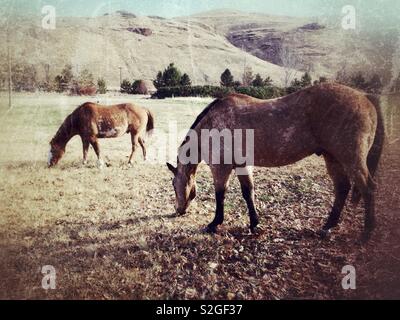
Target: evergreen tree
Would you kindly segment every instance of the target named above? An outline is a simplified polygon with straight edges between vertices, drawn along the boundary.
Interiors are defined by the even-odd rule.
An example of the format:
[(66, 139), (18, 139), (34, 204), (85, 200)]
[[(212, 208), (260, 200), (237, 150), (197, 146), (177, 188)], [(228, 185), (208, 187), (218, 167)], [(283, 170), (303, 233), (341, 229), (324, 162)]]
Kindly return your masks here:
[(257, 87), (263, 87), (264, 85), (264, 81), (259, 73), (257, 74), (256, 74), (255, 78), (252, 83), (252, 86)]
[(180, 85), (183, 86), (190, 86), (192, 85), (191, 80), (188, 74), (184, 73), (181, 79)]
[(221, 75), (221, 86), (226, 87), (230, 87), (234, 86), (234, 78), (229, 69), (226, 69)]
[(153, 81), (154, 85), (157, 89), (160, 88), (164, 87), (165, 86), (163, 78), (163, 73), (160, 71), (159, 71), (156, 77), (156, 80)]
[(304, 88), (306, 87), (311, 86), (312, 82), (312, 79), (308, 72), (307, 72), (302, 76), (301, 81), (301, 87)]
[(180, 85), (182, 76), (180, 71), (175, 67), (174, 63), (171, 63), (164, 72), (163, 75), (163, 79), (165, 86), (170, 87), (176, 87)]

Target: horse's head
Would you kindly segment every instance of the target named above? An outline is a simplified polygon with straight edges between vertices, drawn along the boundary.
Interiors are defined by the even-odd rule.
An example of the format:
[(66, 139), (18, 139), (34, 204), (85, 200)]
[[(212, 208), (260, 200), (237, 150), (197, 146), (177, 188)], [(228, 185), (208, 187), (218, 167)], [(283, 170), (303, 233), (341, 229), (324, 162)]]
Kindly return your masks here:
[(48, 163), (47, 161), (48, 167), (52, 167), (56, 165), (65, 153), (65, 147), (61, 147), (53, 142), (50, 142), (50, 148), (48, 156)]
[(192, 201), (195, 199), (196, 195), (197, 188), (195, 180), (195, 176), (192, 174), (188, 176), (182, 167), (175, 168), (175, 167), (168, 163), (167, 164), (168, 169), (174, 174), (173, 185), (175, 191), (176, 199), (175, 209), (177, 214), (181, 215), (185, 215)]

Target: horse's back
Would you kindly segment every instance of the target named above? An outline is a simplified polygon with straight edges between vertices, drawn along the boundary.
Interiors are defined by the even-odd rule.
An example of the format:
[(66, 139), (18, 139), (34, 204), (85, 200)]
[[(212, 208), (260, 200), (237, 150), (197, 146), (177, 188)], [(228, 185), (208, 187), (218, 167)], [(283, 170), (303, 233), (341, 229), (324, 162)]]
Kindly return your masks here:
[(325, 151), (337, 155), (346, 153), (349, 148), (358, 149), (366, 140), (370, 146), (374, 138), (377, 120), (376, 111), (374, 106), (363, 93), (345, 86), (333, 83), (329, 83), (311, 87), (281, 98), (266, 100), (262, 100), (239, 94), (233, 94), (221, 99), (217, 99), (198, 122), (197, 129), (227, 129), (231, 130), (240, 129), (252, 129), (254, 133), (255, 161), (262, 166), (280, 166), (296, 162), (310, 155)]
[(88, 102), (83, 104), (75, 110), (75, 116), (80, 124), (81, 131), (102, 138), (119, 136), (128, 132), (139, 132), (146, 127), (147, 121), (147, 110), (138, 106), (129, 103), (112, 105), (104, 105)]

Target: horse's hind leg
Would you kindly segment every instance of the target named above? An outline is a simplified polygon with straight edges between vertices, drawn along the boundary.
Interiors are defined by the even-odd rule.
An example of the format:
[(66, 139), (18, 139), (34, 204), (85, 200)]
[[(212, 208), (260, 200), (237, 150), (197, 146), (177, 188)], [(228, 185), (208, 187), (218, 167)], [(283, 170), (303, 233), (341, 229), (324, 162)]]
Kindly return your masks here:
[(360, 164), (359, 169), (354, 171), (354, 180), (356, 188), (359, 190), (364, 201), (365, 209), (364, 232), (363, 236), (366, 241), (369, 237), (375, 226), (375, 198), (374, 193), (375, 185), (372, 179), (366, 164)]
[(335, 197), (334, 203), (330, 214), (328, 219), (321, 232), (321, 235), (324, 236), (333, 228), (337, 226), (339, 222), (341, 213), (343, 209), (351, 187), (350, 181), (343, 167), (335, 158), (328, 154), (324, 154), (324, 156), (328, 172), (332, 180), (334, 185)]
[(255, 195), (254, 197), (254, 186), (253, 177), (251, 172), (247, 172), (249, 173), (246, 175), (239, 175), (238, 173), (238, 178), (241, 185), (242, 194), (244, 199), (245, 199), (249, 212), (250, 222), (250, 229), (252, 233), (254, 233), (257, 226), (258, 226), (259, 222), (259, 221), (254, 202)]
[(215, 189), (216, 203), (215, 219), (206, 227), (206, 232), (213, 233), (217, 232), (217, 227), (223, 223), (224, 217), (224, 203), (226, 191), (228, 186), (229, 180), (232, 170), (232, 166), (222, 165), (212, 165), (211, 169), (213, 176)]
[(146, 162), (147, 151), (146, 150), (145, 143), (143, 139), (144, 138), (139, 137), (139, 139), (138, 140), (143, 152), (143, 157)]

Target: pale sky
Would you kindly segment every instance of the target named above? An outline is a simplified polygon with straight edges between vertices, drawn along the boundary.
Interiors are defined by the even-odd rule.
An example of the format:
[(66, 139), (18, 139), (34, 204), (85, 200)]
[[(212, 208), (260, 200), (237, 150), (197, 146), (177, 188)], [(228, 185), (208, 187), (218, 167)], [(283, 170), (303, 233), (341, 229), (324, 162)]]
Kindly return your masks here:
[(399, 23), (400, 9), (400, 0), (0, 0), (0, 10), (4, 12), (10, 9), (19, 14), (40, 14), (41, 8), (45, 5), (54, 5), (59, 16), (91, 16), (100, 15), (118, 10), (125, 10), (138, 15), (155, 15), (167, 17), (183, 16), (215, 9), (230, 9), (276, 15), (301, 16), (332, 16), (340, 15), (342, 7), (346, 5), (354, 5), (359, 15), (363, 18), (375, 18), (386, 23)]

